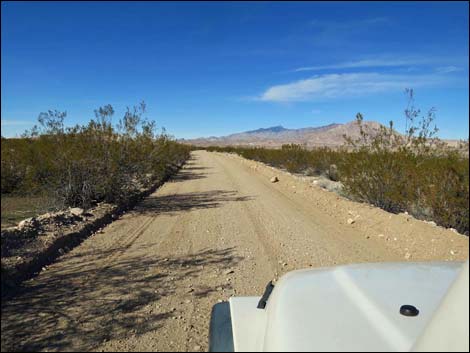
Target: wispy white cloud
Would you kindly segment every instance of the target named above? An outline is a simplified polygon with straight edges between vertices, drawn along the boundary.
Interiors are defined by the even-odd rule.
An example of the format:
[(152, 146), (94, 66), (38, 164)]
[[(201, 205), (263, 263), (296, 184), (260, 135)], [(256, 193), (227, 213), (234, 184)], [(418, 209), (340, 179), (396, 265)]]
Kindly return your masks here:
[(330, 74), (320, 75), (286, 84), (272, 86), (259, 96), (256, 100), (276, 102), (283, 102), (306, 101), (320, 100), (343, 97), (351, 97), (360, 96), (395, 90), (397, 91), (405, 89), (407, 87), (417, 87), (441, 84), (446, 82), (447, 78), (439, 75), (400, 75), (373, 73), (345, 73), (343, 74)]
[(390, 58), (371, 58), (373, 59), (368, 59), (352, 61), (338, 63), (336, 64), (301, 67), (293, 70), (294, 72), (311, 71), (315, 71), (331, 69), (365, 68), (390, 67), (397, 67), (410, 66), (424, 64), (429, 63), (429, 60), (425, 59), (413, 58), (404, 59)]
[(436, 70), (437, 73), (450, 73), (460, 71), (463, 69), (455, 66), (450, 66), (438, 67)]

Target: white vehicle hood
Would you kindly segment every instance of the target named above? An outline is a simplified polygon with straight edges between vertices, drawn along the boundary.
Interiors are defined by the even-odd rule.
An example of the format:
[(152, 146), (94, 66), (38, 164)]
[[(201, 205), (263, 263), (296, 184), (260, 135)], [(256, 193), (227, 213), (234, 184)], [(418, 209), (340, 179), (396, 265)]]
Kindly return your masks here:
[[(294, 271), (282, 277), (269, 298), (265, 309), (255, 309), (259, 297), (231, 298), (230, 303), (234, 344), (235, 351), (410, 351), (418, 338), (420, 337), (461, 268), (462, 263), (381, 263), (352, 265), (313, 270)], [(419, 311), (419, 315), (412, 317), (400, 314), (401, 305), (414, 305)]]

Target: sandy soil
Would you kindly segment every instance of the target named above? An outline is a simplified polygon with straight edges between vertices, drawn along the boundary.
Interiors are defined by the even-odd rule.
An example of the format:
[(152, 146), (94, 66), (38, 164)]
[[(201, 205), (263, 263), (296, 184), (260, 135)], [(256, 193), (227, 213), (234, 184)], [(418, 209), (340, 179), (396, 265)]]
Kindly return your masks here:
[[(168, 182), (136, 207), (68, 253), (27, 283), (17, 296), (2, 303), (1, 332), (1, 351), (11, 350), (198, 351), (207, 350), (210, 312), (213, 305), (232, 296), (261, 295), (268, 281), (294, 269), (362, 262), (452, 260), (465, 260), (468, 256), (468, 238), (457, 233), (416, 220), (406, 215), (393, 215), (368, 205), (351, 202), (299, 178), (238, 156), (199, 151), (192, 153), (192, 158), (173, 180)], [(279, 183), (270, 183), (270, 177), (279, 176)]]

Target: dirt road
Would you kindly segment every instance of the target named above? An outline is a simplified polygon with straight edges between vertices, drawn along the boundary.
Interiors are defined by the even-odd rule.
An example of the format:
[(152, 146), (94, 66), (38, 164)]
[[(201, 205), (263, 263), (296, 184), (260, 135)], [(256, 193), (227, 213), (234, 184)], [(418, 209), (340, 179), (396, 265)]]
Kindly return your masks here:
[[(233, 295), (260, 295), (269, 280), (293, 269), (359, 262), (421, 260), (462, 260), (468, 256), (468, 237), (412, 219), (405, 215), (392, 215), (376, 208), (348, 201), (299, 179), (240, 157), (197, 151), (174, 179), (163, 186), (133, 210), (85, 241), (27, 283), (20, 294), (2, 304), (2, 350), (59, 350), (150, 351), (206, 350), (210, 312), (214, 304)], [(279, 183), (272, 183), (268, 180), (274, 175), (279, 175)]]

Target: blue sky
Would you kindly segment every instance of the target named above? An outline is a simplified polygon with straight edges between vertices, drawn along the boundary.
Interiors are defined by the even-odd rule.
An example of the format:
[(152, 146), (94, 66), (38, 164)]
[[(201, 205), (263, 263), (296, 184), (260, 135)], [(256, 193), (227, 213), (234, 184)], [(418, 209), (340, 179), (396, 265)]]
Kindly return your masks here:
[(415, 89), (417, 105), (424, 111), (433, 106), (437, 108), (437, 123), (443, 138), (468, 138), (469, 132), (469, 56), (468, 2), (441, 2), (274, 2), (169, 3), (137, 2), (2, 2), (1, 23), (1, 119), (3, 136), (14, 136), (33, 126), (39, 113), (51, 109), (66, 110), (68, 124), (84, 123), (93, 117), (93, 109), (111, 103), (116, 110), (115, 121), (121, 116), (126, 108), (144, 100), (148, 108), (147, 116), (177, 137), (189, 138), (224, 134), (277, 125), (294, 128), (352, 121), (358, 111), (367, 119), (386, 123), (392, 119), (400, 130), (404, 125), (403, 111), (406, 103), (403, 91), (407, 86)]

